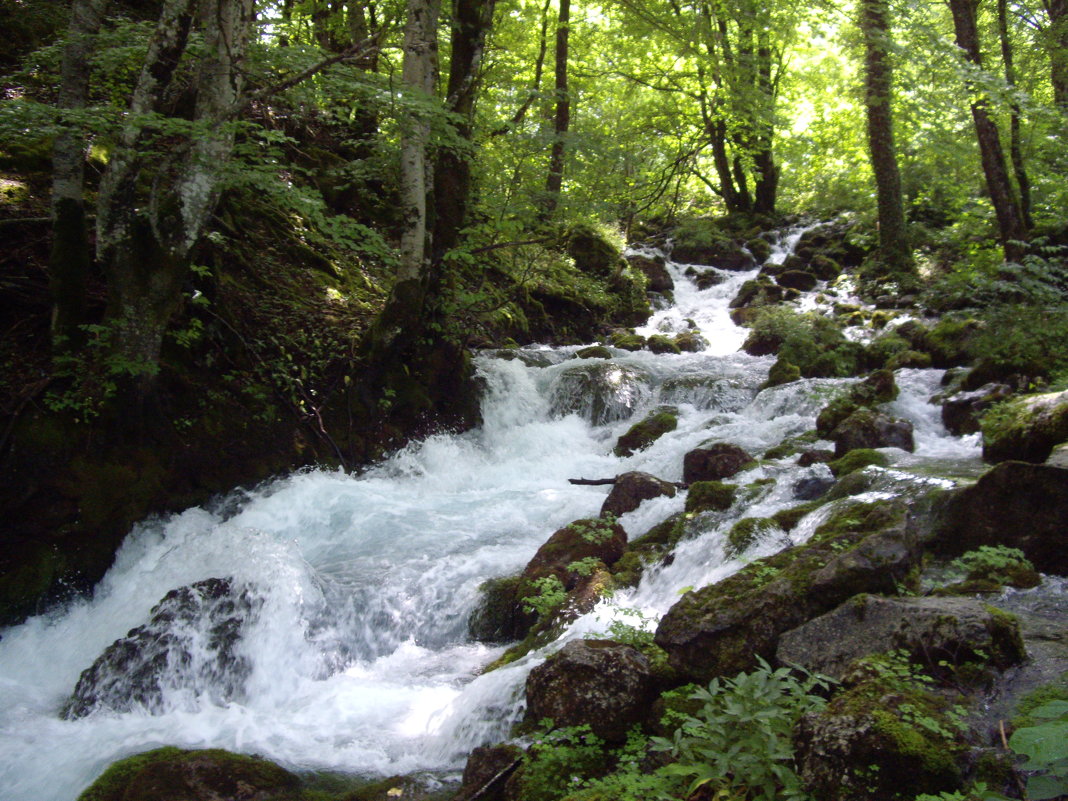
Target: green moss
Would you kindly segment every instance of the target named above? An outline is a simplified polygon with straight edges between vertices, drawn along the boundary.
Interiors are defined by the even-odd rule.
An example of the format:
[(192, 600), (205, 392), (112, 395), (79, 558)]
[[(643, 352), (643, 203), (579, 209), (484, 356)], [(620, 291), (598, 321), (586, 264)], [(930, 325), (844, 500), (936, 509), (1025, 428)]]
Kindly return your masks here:
[(685, 507), (686, 513), (696, 513), (710, 510), (725, 511), (733, 504), (738, 488), (734, 485), (718, 481), (698, 481), (690, 485)]
[(835, 477), (840, 477), (872, 465), (886, 467), (889, 463), (889, 459), (885, 454), (873, 449), (858, 448), (849, 451), (842, 457), (829, 463), (830, 468)]
[(865, 503), (855, 503), (839, 508), (817, 528), (811, 541), (815, 543), (828, 543), (838, 540), (854, 545), (861, 538), (869, 533), (886, 529), (895, 525), (905, 518), (906, 510), (904, 504), (896, 502), (876, 501)]
[(648, 349), (654, 353), (661, 354), (680, 354), (681, 350), (677, 344), (670, 338), (664, 335), (657, 334), (648, 338), (646, 345)]
[(653, 413), (634, 425), (618, 439), (613, 453), (618, 457), (625, 457), (648, 447), (663, 435), (676, 429), (678, 422), (677, 412), (673, 409), (667, 409)]
[(633, 351), (642, 350), (645, 346), (646, 342), (645, 338), (632, 332), (621, 331), (614, 333), (610, 338), (610, 342), (613, 346), (624, 350)]
[(932, 364), (932, 357), (928, 354), (913, 350), (907, 350), (896, 354), (889, 359), (886, 363), (887, 369), (894, 370), (905, 368), (929, 368)]
[(768, 377), (765, 387), (771, 387), (791, 383), (800, 379), (801, 375), (800, 368), (781, 357), (772, 365), (769, 371)]
[(942, 317), (920, 342), (913, 342), (914, 349), (924, 351), (930, 354), (933, 366), (944, 368), (967, 363), (971, 357), (971, 347), (981, 329), (981, 324), (976, 318), (951, 314)]
[(598, 359), (608, 359), (612, 358), (612, 352), (606, 347), (598, 345), (583, 348), (576, 352), (575, 357), (585, 359), (597, 358)]
[(728, 542), (725, 552), (728, 557), (734, 558), (742, 554), (760, 541), (780, 532), (779, 526), (774, 519), (766, 518), (744, 518), (733, 525), (727, 536)]
[(822, 505), (822, 501), (813, 501), (788, 508), (775, 513), (771, 518), (779, 527), (788, 532), (797, 526), (800, 520)]
[(1030, 714), (1050, 701), (1068, 701), (1068, 670), (1052, 681), (1038, 687), (1021, 697), (1016, 706), (1012, 724), (1013, 728), (1020, 728), (1037, 725), (1045, 721), (1035, 718)]

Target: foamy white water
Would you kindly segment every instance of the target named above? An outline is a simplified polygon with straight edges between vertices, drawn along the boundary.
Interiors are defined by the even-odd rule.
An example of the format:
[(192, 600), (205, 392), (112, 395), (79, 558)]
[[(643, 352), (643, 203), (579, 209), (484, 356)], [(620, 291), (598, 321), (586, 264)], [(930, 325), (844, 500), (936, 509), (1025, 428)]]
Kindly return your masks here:
[[(725, 282), (701, 292), (673, 263), (676, 305), (656, 313), (642, 333), (683, 331), (694, 321), (710, 344), (704, 352), (667, 356), (619, 351), (605, 374), (605, 408), (591, 406), (582, 373), (601, 362), (572, 358), (575, 348), (538, 351), (540, 367), (483, 356), (479, 362), (487, 384), (482, 428), (462, 435), (431, 437), (358, 477), (334, 471), (305, 471), (228, 499), (216, 508), (199, 508), (136, 527), (93, 597), (6, 630), (0, 643), (0, 797), (12, 801), (70, 801), (116, 758), (162, 745), (218, 747), (265, 756), (295, 770), (330, 769), (373, 775), (460, 768), (471, 747), (503, 737), (521, 710), (523, 679), (546, 655), (539, 652), (484, 677), (476, 674), (502, 650), (469, 641), (466, 624), (483, 580), (518, 572), (552, 531), (580, 517), (596, 516), (606, 489), (568, 484), (568, 477), (601, 478), (636, 469), (679, 481), (684, 453), (706, 440), (735, 442), (755, 454), (808, 429), (838, 381), (805, 380), (759, 392), (772, 360), (737, 352), (746, 332), (729, 321), (727, 304), (750, 273), (729, 274)], [(113, 642), (149, 620), (151, 610), (168, 591), (211, 578), (228, 578), (254, 599), (241, 624), (234, 655), (247, 667), (238, 692), (222, 698), (211, 677), (164, 688), (161, 709), (96, 710), (80, 720), (62, 720), (61, 711), (83, 671)], [(752, 470), (739, 483), (772, 477), (776, 483), (724, 516), (698, 521), (671, 567), (650, 571), (639, 588), (619, 595), (576, 624), (565, 637), (584, 636), (634, 607), (654, 620), (673, 604), (681, 587), (705, 585), (739, 568), (722, 553), (725, 533), (740, 516), (766, 516), (795, 503), (793, 487), (799, 479), (825, 474), (826, 467), (799, 468), (785, 460)], [(977, 443), (948, 437), (927, 398), (937, 389), (939, 371), (901, 370), (902, 396), (890, 409), (916, 424), (917, 454), (889, 453), (909, 471), (940, 460), (977, 462)], [(619, 460), (610, 453), (617, 437), (642, 414), (665, 402), (679, 411), (679, 427), (640, 453)], [(683, 508), (683, 494), (646, 503), (620, 520), (633, 538)], [(210, 638), (186, 631), (204, 659), (210, 658)], [(790, 534), (795, 542), (810, 534), (818, 521), (815, 515)], [(770, 540), (748, 559), (781, 546)], [(588, 418), (599, 414), (608, 421), (594, 426)]]

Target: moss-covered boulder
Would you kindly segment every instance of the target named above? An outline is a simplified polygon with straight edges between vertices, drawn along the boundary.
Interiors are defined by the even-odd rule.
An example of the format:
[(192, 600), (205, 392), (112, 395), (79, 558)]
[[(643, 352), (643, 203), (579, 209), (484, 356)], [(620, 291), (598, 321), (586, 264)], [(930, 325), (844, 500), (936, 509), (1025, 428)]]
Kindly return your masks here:
[(580, 224), (572, 226), (566, 233), (564, 239), (567, 254), (573, 259), (576, 267), (582, 272), (601, 277), (609, 277), (619, 269), (621, 260), (621, 249), (602, 232), (592, 226)]
[(190, 751), (167, 747), (129, 757), (113, 764), (88, 788), (79, 796), (78, 801), (205, 801), (209, 799), (240, 799), (244, 801), (285, 801), (298, 797), (299, 778), (275, 764), (261, 758), (235, 754), (217, 749)]
[(1006, 384), (989, 383), (971, 392), (957, 392), (944, 400), (941, 413), (942, 422), (950, 433), (960, 436), (977, 432), (981, 429), (981, 419), (984, 413), (995, 404), (1007, 399), (1012, 393), (1012, 388)]
[(763, 277), (744, 282), (735, 296), (730, 302), (729, 307), (736, 310), (740, 309), (769, 306), (780, 303), (784, 299), (786, 294), (783, 287)]
[(741, 447), (733, 444), (720, 442), (707, 444), (692, 450), (685, 454), (683, 468), (683, 481), (688, 484), (698, 481), (719, 480), (730, 477), (740, 472), (754, 462), (753, 457)]
[(624, 457), (629, 456), (648, 447), (659, 438), (677, 428), (678, 420), (677, 409), (671, 408), (662, 408), (652, 413), (634, 425), (618, 439), (613, 451), (617, 457)]
[(651, 352), (659, 354), (680, 354), (681, 350), (670, 337), (660, 334), (656, 334), (649, 337), (645, 345)]
[(756, 261), (740, 242), (732, 237), (715, 221), (694, 219), (683, 222), (674, 232), (674, 242), (671, 253), (672, 260), (681, 264), (693, 264), (714, 266), (726, 270), (747, 270), (756, 267)]
[(849, 451), (840, 458), (830, 462), (829, 466), (834, 476), (839, 478), (853, 472), (873, 465), (883, 467), (889, 465), (889, 458), (879, 451), (868, 448), (859, 448)]
[(864, 504), (847, 504), (822, 524), (806, 544), (751, 563), (737, 573), (713, 585), (686, 594), (661, 619), (654, 642), (668, 653), (670, 664), (687, 677), (700, 682), (754, 668), (758, 658), (772, 660), (780, 635), (831, 609), (860, 592), (881, 592), (890, 594), (918, 560), (918, 548), (906, 524), (906, 505), (895, 500)]
[(746, 517), (736, 522), (731, 528), (727, 535), (727, 543), (724, 549), (725, 555), (732, 559), (738, 557), (756, 545), (780, 537), (784, 533), (775, 520), (770, 518), (760, 518)]
[(614, 564), (624, 553), (627, 541), (627, 532), (618, 524), (601, 518), (577, 520), (558, 530), (541, 546), (522, 572), (517, 592), (520, 599), (538, 594), (537, 582), (541, 579), (552, 576), (559, 580), (565, 590), (573, 589), (582, 577), (583, 570), (579, 566), (586, 560), (594, 560), (608, 566)]
[(1026, 655), (1016, 619), (981, 602), (968, 598), (891, 598), (873, 595), (861, 595), (783, 635), (779, 641), (776, 657), (782, 664), (795, 664), (840, 680), (855, 659), (887, 651), (905, 651), (911, 663), (922, 666), (926, 672), (951, 680), (990, 668), (1003, 670), (1024, 660)]
[(663, 293), (674, 291), (674, 283), (667, 269), (664, 257), (659, 255), (653, 256), (638, 254), (632, 254), (625, 257), (627, 261), (633, 268), (640, 270), (646, 277), (649, 291)]
[(803, 783), (818, 798), (833, 798), (839, 801), (910, 801), (922, 793), (934, 794), (959, 789), (963, 781), (962, 771), (966, 749), (962, 742), (958, 710), (951, 701), (924, 688), (921, 683), (902, 679), (876, 661), (875, 665), (855, 671), (848, 689), (836, 695), (824, 709), (803, 717), (795, 735), (796, 760)]
[(1003, 545), (1021, 550), (1039, 572), (1068, 576), (1068, 530), (1064, 522), (1068, 517), (1068, 469), (1007, 460), (997, 465), (981, 476), (975, 485), (949, 492), (936, 508), (929, 530), (927, 547), (937, 555), (955, 557), (983, 546)]
[(578, 350), (575, 354), (575, 358), (588, 359), (611, 359), (613, 355), (610, 349), (601, 345), (594, 345)]
[(841, 458), (854, 449), (869, 449), (887, 447), (894, 447), (911, 452), (915, 449), (912, 423), (871, 409), (858, 409), (834, 428), (828, 437), (835, 443), (835, 456)]
[(782, 385), (796, 381), (801, 378), (801, 373), (800, 368), (785, 359), (780, 357), (772, 366), (769, 371), (768, 377), (765, 387), (770, 387)]
[(699, 352), (707, 348), (709, 344), (707, 340), (699, 331), (687, 331), (675, 335), (672, 341), (678, 350), (682, 352)]
[(808, 271), (796, 270), (788, 270), (783, 272), (776, 277), (776, 282), (783, 287), (795, 289), (802, 292), (806, 292), (815, 289), (818, 283), (817, 277)]
[(610, 336), (610, 344), (623, 350), (634, 351), (642, 350), (646, 344), (646, 338), (631, 331), (621, 330), (616, 330)]
[(613, 519), (638, 508), (643, 501), (663, 496), (672, 497), (677, 493), (675, 485), (650, 474), (638, 471), (631, 471), (617, 476), (611, 492), (603, 503), (600, 512), (601, 517), (612, 517)]
[(528, 674), (526, 685), (526, 721), (535, 722), (548, 718), (558, 727), (589, 725), (594, 734), (610, 742), (624, 742), (630, 728), (644, 719), (656, 694), (653, 673), (647, 658), (635, 648), (608, 640), (571, 640), (557, 653)]
[(552, 412), (558, 416), (574, 413), (594, 424), (599, 425), (628, 418), (652, 395), (650, 375), (635, 367), (610, 361), (593, 361), (570, 366), (560, 372), (553, 385), (549, 399)]
[(477, 799), (484, 801), (506, 801), (505, 786), (508, 779), (521, 764), (524, 752), (519, 746), (511, 744), (498, 744), (490, 746), (479, 746), (469, 754), (463, 773), (461, 786), (454, 797), (453, 801), (473, 801)]
[(686, 513), (696, 513), (713, 510), (718, 511), (726, 511), (733, 503), (738, 490), (737, 486), (713, 480), (708, 481), (698, 481), (691, 484), (688, 491), (685, 507)]
[(1055, 446), (1068, 440), (1068, 391), (1025, 396), (1007, 401), (993, 408), (982, 417), (983, 445), (984, 460), (997, 463), (1011, 459), (1038, 463), (1046, 460)]
[(521, 639), (529, 628), (529, 624), (519, 612), (518, 591), (521, 577), (517, 575), (506, 577), (491, 579), (483, 583), (479, 588), (481, 599), (468, 618), (468, 630), (471, 638), (479, 642), (494, 643), (510, 642)]

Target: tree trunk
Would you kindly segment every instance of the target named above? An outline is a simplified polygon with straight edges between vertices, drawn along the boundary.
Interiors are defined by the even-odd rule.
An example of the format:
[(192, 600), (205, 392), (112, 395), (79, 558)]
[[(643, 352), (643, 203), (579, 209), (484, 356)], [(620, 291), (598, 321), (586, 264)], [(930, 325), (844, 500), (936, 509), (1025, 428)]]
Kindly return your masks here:
[[(1002, 245), (1006, 261), (1016, 261), (1024, 255), (1027, 231), (1019, 204), (1013, 192), (1006, 165), (998, 129), (988, 110), (988, 101), (980, 97), (972, 102), (971, 110), (979, 147), (986, 184), (996, 215)], [(981, 68), (981, 54), (977, 23), (978, 0), (949, 0), (953, 18), (957, 44), (964, 52), (969, 61)]]
[(1049, 19), (1049, 26), (1047, 31), (1048, 47), (1051, 69), (1051, 80), (1055, 104), (1068, 115), (1068, 0), (1044, 0), (1043, 4)]
[(559, 10), (556, 37), (555, 62), (555, 90), (556, 106), (554, 120), (554, 137), (551, 149), (548, 173), (545, 188), (546, 195), (544, 203), (543, 214), (545, 218), (551, 217), (557, 207), (562, 189), (566, 140), (570, 123), (570, 99), (568, 81), (569, 40), (570, 20), (570, 0), (559, 0)]
[[(169, 0), (165, 3), (130, 105), (129, 121), (102, 181), (98, 198), (97, 251), (108, 281), (109, 305), (106, 319), (110, 326), (112, 358), (122, 373), (134, 377), (134, 394), (143, 400), (158, 369), (163, 334), (181, 301), (181, 287), (188, 271), (190, 255), (218, 201), (221, 167), (230, 157), (234, 139), (232, 117), (241, 94), (243, 60), (253, 20), (253, 0)], [(203, 51), (196, 78), (197, 99), (193, 115), (193, 135), (162, 160), (144, 150), (146, 115), (158, 109), (184, 51), (195, 19), (203, 28)], [(147, 202), (140, 191), (148, 172), (152, 178)]]
[[(76, 349), (84, 343), (84, 334), (80, 327), (85, 323), (87, 279), (91, 261), (84, 203), (85, 140), (76, 126), (68, 124), (61, 127), (53, 143), (52, 222), (52, 239), (49, 265), (53, 310), (51, 325), (53, 348), (58, 351)], [(89, 58), (93, 49), (93, 38), (99, 31), (107, 0), (74, 0), (68, 38), (63, 54), (57, 108), (63, 111), (78, 111), (86, 107), (89, 80)]]
[[(1024, 225), (1028, 229), (1032, 229), (1030, 183), (1023, 156), (1021, 138), (1021, 112), (1019, 104), (1014, 99), (1011, 103), (1010, 130), (1010, 156), (1019, 192), (1020, 207)], [(1016, 84), (1013, 49), (1009, 33), (1007, 0), (998, 0), (997, 7), (999, 35), (1006, 81), (1011, 90)]]
[(774, 214), (775, 210), (780, 171), (774, 160), (773, 146), (774, 126), (771, 120), (774, 113), (776, 90), (772, 77), (772, 51), (766, 40), (767, 34), (764, 30), (760, 36), (760, 42), (757, 55), (757, 87), (758, 95), (766, 107), (767, 117), (762, 116), (755, 121), (756, 129), (754, 161), (755, 184), (754, 191), (754, 211), (763, 214)]
[(891, 104), (892, 98), (892, 67), (890, 62), (891, 38), (888, 3), (884, 0), (859, 0), (859, 25), (865, 42), (865, 99), (870, 160), (876, 185), (881, 259), (891, 274), (913, 272), (914, 268), (903, 207), (902, 191), (894, 141)]

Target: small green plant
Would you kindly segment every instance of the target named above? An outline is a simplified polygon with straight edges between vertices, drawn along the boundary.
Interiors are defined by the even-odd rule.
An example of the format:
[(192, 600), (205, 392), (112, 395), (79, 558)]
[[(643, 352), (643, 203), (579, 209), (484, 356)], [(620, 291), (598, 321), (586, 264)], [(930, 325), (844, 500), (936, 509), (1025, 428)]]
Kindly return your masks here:
[(592, 733), (588, 725), (555, 729), (551, 720), (544, 720), (539, 723), (539, 730), (534, 734), (532, 743), (524, 757), (518, 781), (521, 798), (525, 801), (554, 801), (581, 787), (590, 776), (603, 774), (608, 764), (603, 740)]
[(601, 560), (596, 557), (590, 556), (568, 564), (567, 571), (583, 577), (589, 577), (599, 566), (603, 564)]
[(1035, 725), (1018, 728), (1009, 739), (1009, 747), (1027, 760), (1022, 766), (1029, 774), (1027, 781), (1027, 797), (1036, 801), (1055, 798), (1068, 794), (1068, 700), (1054, 700), (1046, 703), (1030, 712), (1030, 716), (1040, 722)]
[(566, 599), (567, 595), (563, 582), (554, 575), (548, 575), (534, 580), (532, 583), (535, 590), (535, 594), (527, 596), (522, 599), (523, 608), (529, 613), (535, 614), (541, 619), (547, 618), (561, 606)]
[(949, 568), (952, 576), (973, 580), (982, 579), (1000, 584), (1012, 584), (1018, 579), (1022, 571), (1034, 573), (1034, 567), (1021, 550), (1002, 545), (990, 546), (985, 545), (966, 553), (950, 563)]
[(608, 514), (601, 518), (577, 520), (568, 526), (586, 542), (593, 544), (603, 544), (614, 536), (614, 527), (616, 523), (615, 515)]
[(783, 668), (773, 670), (762, 659), (758, 668), (730, 679), (715, 679), (705, 688), (698, 688), (689, 698), (702, 704), (695, 714), (684, 715), (672, 738), (653, 738), (653, 749), (670, 752), (678, 761), (664, 769), (672, 774), (692, 778), (688, 794), (708, 784), (756, 801), (804, 800), (809, 798), (795, 770), (792, 735), (795, 725), (804, 714), (822, 708), (825, 702), (816, 692), (827, 688), (831, 681), (825, 677)]

